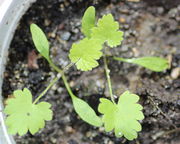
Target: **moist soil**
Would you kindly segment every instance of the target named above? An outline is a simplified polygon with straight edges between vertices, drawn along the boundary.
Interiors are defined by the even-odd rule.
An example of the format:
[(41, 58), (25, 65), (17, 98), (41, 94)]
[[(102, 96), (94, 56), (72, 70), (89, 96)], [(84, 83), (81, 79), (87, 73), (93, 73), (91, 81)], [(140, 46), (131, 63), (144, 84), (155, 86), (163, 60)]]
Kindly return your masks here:
[[(15, 139), (18, 144), (122, 144), (180, 144), (180, 133), (178, 127), (180, 127), (180, 80), (179, 76), (180, 56), (180, 41), (178, 36), (180, 33), (179, 27), (180, 21), (180, 1), (176, 0), (159, 0), (155, 1), (149, 0), (128, 0), (124, 1), (112, 0), (98, 0), (94, 1), (72, 0), (48, 0), (44, 1), (39, 1), (32, 5), (32, 6), (22, 18), (16, 31), (10, 47), (6, 70), (4, 74), (3, 91), (3, 96), (6, 98), (11, 95), (14, 90), (26, 87), (31, 90), (35, 98), (43, 91), (48, 84), (58, 73), (52, 71), (45, 59), (39, 56), (33, 45), (29, 29), (31, 23), (37, 23), (46, 33), (51, 47), (51, 56), (54, 62), (60, 67), (66, 66), (69, 62), (68, 53), (73, 42), (76, 42), (84, 37), (81, 32), (81, 18), (86, 8), (91, 5), (96, 6), (97, 16), (100, 18), (103, 14), (112, 13), (116, 20), (120, 22), (121, 28), (125, 32), (123, 44), (116, 48), (110, 49), (109, 54), (127, 58), (145, 56), (158, 56), (167, 58), (170, 64), (169, 69), (159, 73), (151, 71), (135, 65), (120, 62), (113, 60), (110, 56), (108, 59), (108, 64), (111, 71), (111, 76), (114, 93), (117, 97), (126, 90), (136, 93), (140, 96), (140, 102), (144, 107), (143, 111), (145, 116), (145, 120), (141, 121), (142, 129), (137, 139), (132, 141), (128, 141), (123, 138), (116, 138), (113, 133), (106, 133), (103, 128), (97, 128), (89, 125), (80, 119), (75, 112), (73, 108), (71, 99), (66, 90), (61, 79), (54, 85), (42, 99), (52, 104), (53, 116), (53, 120), (46, 123), (46, 127), (34, 135), (29, 133), (24, 136), (15, 136)], [(103, 66), (103, 61), (99, 60), (100, 66), (89, 72), (79, 72), (74, 65), (66, 73), (69, 82), (75, 94), (89, 103), (96, 111), (100, 97), (109, 97)]]

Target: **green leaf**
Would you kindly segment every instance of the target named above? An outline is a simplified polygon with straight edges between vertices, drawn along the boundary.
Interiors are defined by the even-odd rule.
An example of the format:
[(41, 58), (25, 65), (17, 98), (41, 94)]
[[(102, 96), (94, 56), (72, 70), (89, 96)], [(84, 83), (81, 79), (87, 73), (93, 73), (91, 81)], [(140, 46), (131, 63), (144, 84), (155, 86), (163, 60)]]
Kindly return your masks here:
[(71, 61), (71, 62), (76, 63), (77, 69), (79, 69), (83, 71), (87, 71), (98, 66), (98, 64), (97, 60), (102, 56), (102, 52), (100, 51), (102, 48), (102, 46), (98, 40), (85, 38), (78, 43), (73, 44), (71, 49), (70, 52), (69, 57)]
[(49, 55), (49, 44), (47, 39), (44, 33), (41, 29), (40, 27), (39, 27), (35, 24), (31, 24), (30, 27), (30, 29), (33, 41), (35, 46), (39, 53), (49, 61), (50, 60)]
[(90, 124), (94, 126), (100, 127), (102, 125), (102, 121), (100, 117), (98, 117), (93, 109), (84, 101), (79, 98), (78, 98), (75, 96), (73, 96), (72, 99), (74, 108), (76, 112), (80, 117), (81, 119)]
[(30, 91), (26, 88), (23, 89), (25, 90), (17, 90), (13, 92), (14, 98), (7, 99), (7, 104), (4, 111), (8, 116), (5, 122), (8, 128), (8, 130), (10, 134), (14, 134), (18, 133), (19, 135), (23, 135), (27, 133), (28, 131), (29, 130), (31, 134), (34, 134), (40, 130), (38, 129), (44, 128), (46, 119), (48, 121), (52, 119), (52, 112), (50, 108), (51, 106), (49, 103), (45, 102), (41, 102), (37, 104), (33, 104), (32, 101), (32, 95)]
[(91, 36), (91, 30), (95, 25), (95, 8), (93, 6), (89, 6), (91, 7), (88, 7), (84, 14), (83, 18), (82, 19), (82, 31), (86, 37), (90, 38)]
[(102, 17), (102, 19), (99, 19), (97, 26), (92, 29), (92, 37), (95, 39), (99, 39), (102, 43), (107, 42), (107, 43), (110, 47), (114, 47), (120, 45), (122, 40), (123, 40), (123, 32), (121, 31), (119, 31), (119, 26), (118, 22), (114, 21), (114, 19), (112, 15), (111, 14), (107, 14)]
[(114, 128), (114, 130), (116, 137), (121, 137), (123, 136), (129, 140), (132, 140), (137, 138), (137, 132), (141, 131), (141, 128), (142, 130), (140, 123), (136, 120), (140, 120), (144, 119), (144, 116), (141, 110), (144, 108), (139, 104), (137, 104), (138, 100), (139, 100), (139, 96), (132, 94), (128, 91), (126, 91), (119, 97), (118, 104), (115, 104), (113, 103), (109, 100), (105, 98), (101, 98), (100, 101), (101, 103), (99, 104), (98, 111), (103, 114), (104, 114), (102, 120), (104, 124), (105, 128), (105, 131), (108, 132), (112, 131)]
[(168, 68), (169, 65), (167, 60), (163, 58), (157, 57), (146, 57), (138, 58), (126, 59), (118, 57), (114, 57), (115, 60), (117, 60), (130, 63), (136, 64), (144, 67), (153, 71), (158, 72), (162, 71)]

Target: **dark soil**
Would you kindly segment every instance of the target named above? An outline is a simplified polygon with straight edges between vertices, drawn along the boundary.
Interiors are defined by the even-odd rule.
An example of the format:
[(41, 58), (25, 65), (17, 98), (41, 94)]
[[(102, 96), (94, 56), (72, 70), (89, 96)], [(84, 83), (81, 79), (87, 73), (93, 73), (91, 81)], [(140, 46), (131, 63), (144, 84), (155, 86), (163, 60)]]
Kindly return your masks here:
[[(121, 46), (111, 49), (111, 53), (116, 56), (131, 57), (148, 56), (153, 55), (167, 58), (171, 64), (169, 69), (160, 73), (152, 72), (143, 68), (134, 65), (118, 62), (109, 58), (109, 66), (111, 70), (111, 75), (114, 93), (118, 96), (123, 92), (128, 89), (140, 96), (140, 103), (143, 105), (145, 118), (142, 122), (142, 129), (137, 140), (132, 141), (128, 141), (123, 138), (117, 138), (111, 133), (105, 133), (103, 129), (93, 127), (80, 120), (74, 111), (71, 100), (61, 80), (56, 84), (51, 89), (42, 100), (46, 100), (52, 104), (52, 109), (54, 113), (53, 120), (46, 123), (46, 127), (34, 135), (28, 134), (22, 137), (14, 136), (18, 144), (118, 144), (122, 143), (127, 144), (180, 144), (180, 134), (176, 129), (180, 124), (180, 79), (178, 74), (180, 63), (180, 41), (178, 36), (180, 35), (180, 1), (176, 0), (146, 0), (137, 2), (112, 0), (81, 1), (83, 0), (47, 0), (45, 1), (39, 1), (32, 5), (31, 9), (25, 14), (18, 27), (11, 45), (8, 62), (4, 76), (3, 92), (4, 98), (11, 94), (14, 90), (26, 87), (30, 89), (35, 97), (42, 91), (48, 83), (57, 73), (52, 72), (48, 64), (45, 59), (39, 58), (35, 67), (28, 66), (28, 55), (32, 54), (34, 47), (30, 35), (29, 26), (32, 22), (38, 24), (46, 33), (50, 42), (51, 48), (51, 55), (55, 63), (61, 67), (63, 67), (69, 63), (68, 54), (70, 48), (73, 42), (83, 38), (83, 36), (80, 31), (81, 23), (80, 21), (84, 11), (90, 4), (95, 6), (99, 17), (106, 13), (112, 13), (120, 23), (122, 29), (125, 33), (124, 40)], [(102, 60), (100, 60), (100, 66), (90, 72), (83, 72), (77, 71), (73, 66), (66, 74), (74, 93), (79, 97), (89, 102), (92, 107), (96, 109), (99, 102), (99, 98), (109, 96), (106, 86), (106, 82)], [(37, 57), (35, 53), (33, 58)]]

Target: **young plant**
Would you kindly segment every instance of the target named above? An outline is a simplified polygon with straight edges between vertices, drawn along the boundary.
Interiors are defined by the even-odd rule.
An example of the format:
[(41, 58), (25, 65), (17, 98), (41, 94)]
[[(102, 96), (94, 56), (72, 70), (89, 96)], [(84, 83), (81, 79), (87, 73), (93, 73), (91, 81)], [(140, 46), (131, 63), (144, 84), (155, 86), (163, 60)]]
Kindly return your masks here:
[[(71, 97), (75, 111), (79, 116), (80, 118), (91, 125), (98, 127), (104, 126), (106, 132), (114, 131), (116, 137), (120, 137), (124, 136), (127, 140), (132, 140), (137, 138), (137, 132), (141, 131), (141, 124), (137, 121), (145, 118), (142, 112), (143, 107), (137, 103), (140, 97), (126, 90), (122, 95), (119, 96), (117, 104), (115, 101), (111, 83), (110, 75), (110, 71), (108, 67), (106, 52), (106, 49), (115, 47), (121, 44), (123, 37), (123, 32), (119, 30), (119, 26), (118, 22), (116, 22), (111, 14), (104, 15), (103, 17), (96, 22), (95, 19), (95, 8), (91, 6), (86, 10), (84, 15), (82, 19), (82, 31), (85, 37), (85, 38), (76, 43), (73, 44), (70, 50), (69, 56), (71, 63), (65, 67), (66, 68), (61, 69), (54, 64), (50, 58), (49, 53), (49, 43), (45, 35), (41, 29), (35, 24), (31, 24), (30, 28), (32, 36), (33, 41), (37, 50), (48, 62), (51, 67), (58, 73), (56, 78), (54, 78), (43, 92), (33, 101), (32, 95), (30, 91), (26, 88), (23, 90), (15, 90), (13, 94), (15, 98), (11, 98), (7, 100), (7, 104), (4, 111), (7, 115), (6, 124), (8, 127), (10, 134), (15, 134), (24, 135), (29, 131), (33, 135), (45, 126), (45, 121), (52, 120), (52, 110), (50, 109), (51, 105), (47, 102), (39, 102), (40, 98), (45, 95), (52, 85), (61, 77), (68, 92)], [(86, 102), (74, 95), (68, 83), (64, 72), (72, 66), (76, 65), (77, 69), (83, 71), (87, 71), (91, 70), (99, 65), (98, 60), (103, 56), (104, 63), (104, 67), (107, 79), (108, 86), (109, 90), (109, 95), (110, 99), (104, 98), (100, 98), (100, 103), (98, 107), (98, 111), (103, 115), (98, 116), (92, 108)], [(144, 67), (154, 71), (162, 71), (168, 67), (167, 60), (161, 58), (155, 57), (147, 57), (132, 59), (128, 59), (113, 57), (115, 60), (119, 60), (125, 62), (137, 64)]]

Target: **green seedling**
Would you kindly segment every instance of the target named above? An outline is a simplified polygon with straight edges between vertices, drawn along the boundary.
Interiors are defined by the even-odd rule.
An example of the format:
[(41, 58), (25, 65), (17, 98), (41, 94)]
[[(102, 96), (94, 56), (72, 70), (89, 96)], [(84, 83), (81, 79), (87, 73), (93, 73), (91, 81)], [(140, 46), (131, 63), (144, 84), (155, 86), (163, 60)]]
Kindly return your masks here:
[[(69, 57), (71, 61), (65, 68), (61, 69), (53, 63), (49, 55), (49, 43), (43, 31), (35, 24), (31, 24), (30, 29), (34, 44), (37, 50), (48, 62), (51, 67), (58, 73), (56, 78), (54, 78), (43, 92), (33, 101), (31, 92), (26, 88), (23, 90), (14, 90), (14, 98), (10, 98), (7, 100), (7, 104), (4, 111), (7, 115), (6, 124), (10, 134), (14, 134), (25, 135), (28, 131), (33, 135), (45, 126), (45, 121), (48, 121), (52, 119), (52, 110), (50, 109), (51, 103), (39, 101), (41, 97), (45, 95), (52, 85), (56, 83), (58, 79), (62, 78), (63, 81), (68, 92), (71, 97), (74, 108), (80, 118), (91, 125), (98, 127), (104, 126), (106, 132), (114, 131), (116, 137), (124, 137), (129, 140), (137, 139), (137, 132), (141, 131), (141, 125), (137, 120), (143, 120), (144, 116), (142, 112), (143, 107), (137, 103), (140, 97), (127, 91), (120, 95), (117, 104), (115, 101), (110, 78), (110, 71), (108, 67), (107, 59), (112, 57), (107, 57), (106, 52), (108, 48), (112, 48), (120, 45), (123, 39), (123, 32), (119, 30), (119, 24), (116, 22), (111, 14), (104, 15), (101, 19), (99, 19), (96, 24), (95, 17), (95, 8), (91, 6), (86, 11), (82, 19), (82, 31), (85, 37), (85, 38), (76, 43), (73, 44), (70, 50)], [(100, 98), (100, 102), (97, 110), (103, 115), (97, 115), (93, 109), (88, 104), (88, 103), (74, 95), (65, 76), (65, 71), (74, 65), (76, 65), (77, 69), (83, 71), (87, 71), (91, 70), (99, 65), (98, 60), (103, 56), (105, 73), (106, 74), (109, 92), (109, 99), (105, 98)], [(147, 57), (132, 59), (128, 59), (113, 57), (115, 60), (119, 60), (125, 62), (137, 64), (154, 71), (162, 71), (168, 67), (167, 60), (156, 57)]]

